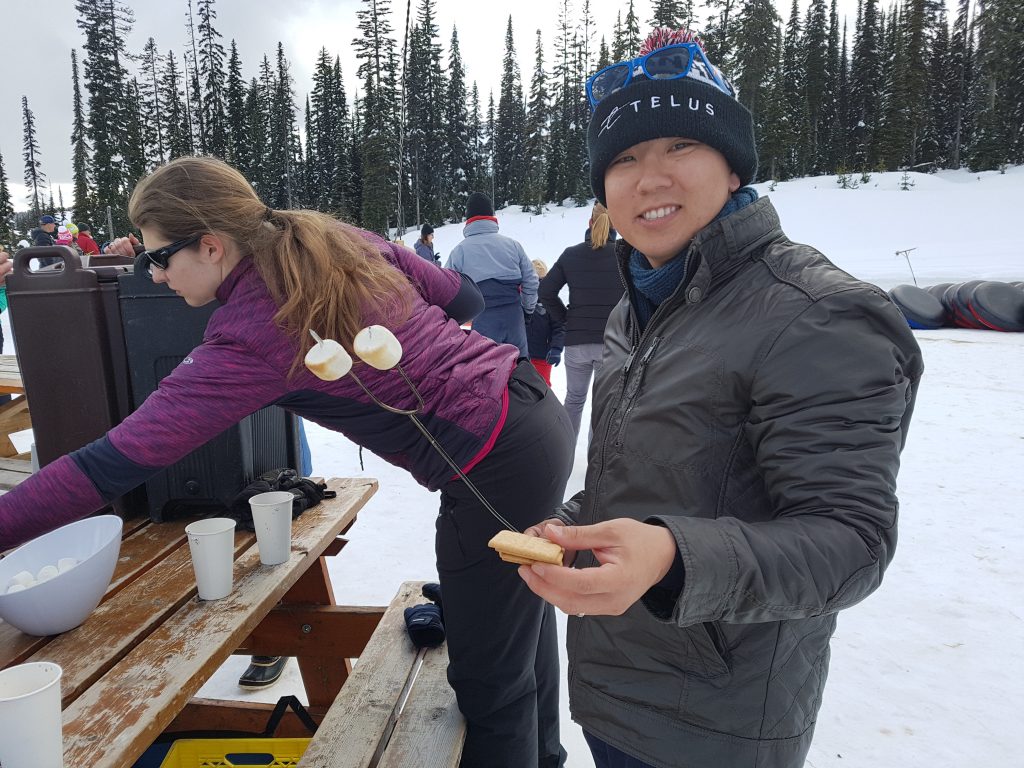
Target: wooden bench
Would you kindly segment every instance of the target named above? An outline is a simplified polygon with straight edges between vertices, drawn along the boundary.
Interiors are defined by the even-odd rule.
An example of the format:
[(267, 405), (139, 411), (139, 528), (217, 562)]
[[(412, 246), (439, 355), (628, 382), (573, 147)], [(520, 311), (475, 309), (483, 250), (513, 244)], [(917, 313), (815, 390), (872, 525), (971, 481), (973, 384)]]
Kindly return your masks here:
[(458, 708), (454, 692), (447, 682), (447, 646), (418, 650), (411, 643), (404, 623), (404, 608), (425, 602), (421, 592), (422, 582), (405, 582), (390, 604), (335, 701), (328, 711), (300, 763), (300, 768), (453, 768), (458, 766), (465, 738), (465, 722)]

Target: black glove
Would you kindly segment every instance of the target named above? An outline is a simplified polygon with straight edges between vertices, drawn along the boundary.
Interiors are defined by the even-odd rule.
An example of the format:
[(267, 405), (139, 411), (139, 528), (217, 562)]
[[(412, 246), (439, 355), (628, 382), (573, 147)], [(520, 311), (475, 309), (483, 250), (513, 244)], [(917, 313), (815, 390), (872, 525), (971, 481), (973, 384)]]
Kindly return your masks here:
[(533, 312), (529, 312), (524, 309), (524, 322), (527, 327), (531, 324), (533, 317)]
[(254, 530), (251, 509), (248, 502), (254, 495), (272, 491), (288, 491), (295, 496), (292, 509), (292, 519), (298, 518), (306, 509), (315, 506), (325, 498), (335, 498), (336, 492), (328, 490), (324, 482), (317, 483), (308, 478), (301, 477), (293, 468), (269, 470), (244, 488), (232, 502), (229, 513), (237, 522), (239, 527), (246, 530)]
[(558, 366), (561, 360), (561, 350), (552, 349), (548, 351), (548, 352), (545, 358), (546, 362), (553, 366)]
[(417, 648), (434, 647), (441, 645), (445, 639), (445, 632), (439, 607), (432, 603), (428, 603), (405, 608), (404, 615), (406, 626), (411, 640)]

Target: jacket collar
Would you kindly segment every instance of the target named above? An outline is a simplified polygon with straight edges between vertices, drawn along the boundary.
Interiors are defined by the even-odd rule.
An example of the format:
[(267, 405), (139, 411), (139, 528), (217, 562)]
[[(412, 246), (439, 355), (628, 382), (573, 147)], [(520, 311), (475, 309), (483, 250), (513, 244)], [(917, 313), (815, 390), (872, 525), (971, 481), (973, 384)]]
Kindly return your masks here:
[(466, 221), (463, 232), (465, 237), (478, 234), (491, 233), (497, 233), (499, 230), (497, 219), (493, 217), (474, 217)]
[(217, 300), (222, 304), (226, 303), (237, 286), (250, 271), (256, 269), (250, 257), (245, 257), (239, 262), (225, 278), (217, 289), (215, 293)]
[[(733, 274), (741, 265), (755, 256), (763, 244), (783, 234), (777, 212), (768, 197), (762, 197), (753, 203), (728, 216), (714, 221), (698, 232), (686, 250), (679, 255), (684, 258), (699, 254), (699, 261), (693, 273), (688, 275), (685, 282), (688, 286), (700, 288), (700, 294), (706, 294), (708, 288), (723, 281)], [(629, 259), (634, 248), (621, 237), (616, 243), (616, 252), (622, 277), (629, 286)]]

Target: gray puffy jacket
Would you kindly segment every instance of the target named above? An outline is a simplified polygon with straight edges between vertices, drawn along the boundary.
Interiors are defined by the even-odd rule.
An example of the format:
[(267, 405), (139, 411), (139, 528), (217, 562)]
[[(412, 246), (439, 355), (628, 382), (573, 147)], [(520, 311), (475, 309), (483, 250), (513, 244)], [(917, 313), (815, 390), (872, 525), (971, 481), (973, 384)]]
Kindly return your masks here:
[[(598, 737), (655, 766), (701, 768), (803, 766), (820, 704), (837, 612), (860, 601), (878, 587), (896, 546), (896, 477), (923, 365), (920, 350), (903, 317), (880, 289), (852, 278), (810, 247), (789, 242), (768, 199), (762, 199), (700, 231), (686, 254), (688, 277), (639, 334), (628, 294), (612, 313), (606, 330), (604, 364), (595, 384), (593, 434), (584, 491), (568, 502), (558, 515), (581, 525), (621, 517), (662, 522), (676, 538), (686, 576), (681, 593), (660, 602), (655, 589), (620, 617), (570, 617), (568, 636), (570, 700), (573, 718)], [(576, 567), (594, 566), (592, 553), (582, 552)], [(621, 242), (618, 253), (623, 270), (631, 248)]]

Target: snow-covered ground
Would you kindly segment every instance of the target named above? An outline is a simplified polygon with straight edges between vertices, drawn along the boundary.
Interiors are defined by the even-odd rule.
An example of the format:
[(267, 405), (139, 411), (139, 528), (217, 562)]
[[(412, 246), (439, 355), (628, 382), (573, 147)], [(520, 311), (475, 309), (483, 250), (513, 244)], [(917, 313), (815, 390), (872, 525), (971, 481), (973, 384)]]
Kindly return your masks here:
[[(926, 768), (1022, 765), (1018, 739), (1024, 700), (1024, 519), (1024, 335), (951, 329), (917, 333), (927, 365), (900, 476), (901, 517), (899, 550), (880, 590), (860, 605), (843, 612), (832, 646), (831, 673), (808, 766), (815, 768)], [(781, 183), (770, 194), (790, 238), (815, 246), (852, 274), (885, 287), (912, 281), (906, 260), (894, 252), (907, 248), (920, 285), (980, 278), (1024, 281), (1024, 219), (1019, 212), (1024, 176), (1023, 166), (1005, 174), (949, 172), (929, 176), (912, 173), (913, 190), (899, 190), (900, 174), (878, 174), (857, 190), (840, 190), (831, 176)], [(315, 473), (324, 476), (371, 476), (380, 479), (380, 491), (362, 512), (343, 553), (331, 561), (330, 570), (339, 603), (386, 605), (404, 579), (434, 579), (433, 526), (438, 500), (404, 474), (365, 452), (363, 472), (356, 447), (340, 436), (308, 424)], [(540, 217), (508, 209), (497, 214), (504, 233), (521, 240), (529, 256), (552, 264), (565, 246), (581, 241), (590, 209), (552, 207)], [(205, 686), (202, 695), (247, 698), (234, 685), (247, 660), (235, 657)], [(571, 768), (593, 767), (579, 728), (570, 721), (563, 696), (563, 737)], [(250, 698), (270, 700), (302, 689), (294, 662), (278, 686)], [(436, 228), (434, 245), (444, 258), (461, 239), (461, 224)], [(586, 457), (581, 441), (568, 494), (581, 488)], [(565, 394), (564, 369), (554, 371), (554, 391)]]

